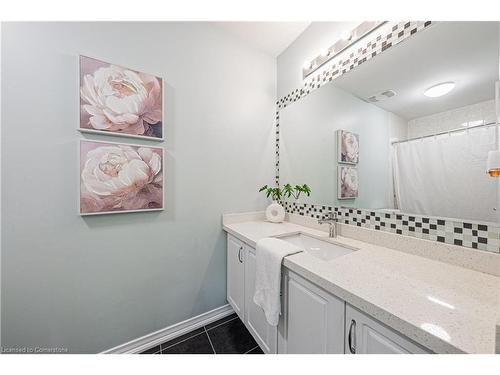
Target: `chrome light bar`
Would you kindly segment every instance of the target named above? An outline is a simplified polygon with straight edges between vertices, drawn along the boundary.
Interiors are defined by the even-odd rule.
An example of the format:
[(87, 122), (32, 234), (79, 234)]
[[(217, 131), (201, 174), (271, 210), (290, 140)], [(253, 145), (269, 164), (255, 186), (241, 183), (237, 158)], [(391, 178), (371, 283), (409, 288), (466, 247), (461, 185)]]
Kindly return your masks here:
[(306, 64), (303, 68), (303, 78), (305, 78), (314, 72), (322, 66), (331, 60), (343, 51), (388, 21), (365, 21), (345, 35), (334, 44), (327, 49), (326, 49), (318, 56)]

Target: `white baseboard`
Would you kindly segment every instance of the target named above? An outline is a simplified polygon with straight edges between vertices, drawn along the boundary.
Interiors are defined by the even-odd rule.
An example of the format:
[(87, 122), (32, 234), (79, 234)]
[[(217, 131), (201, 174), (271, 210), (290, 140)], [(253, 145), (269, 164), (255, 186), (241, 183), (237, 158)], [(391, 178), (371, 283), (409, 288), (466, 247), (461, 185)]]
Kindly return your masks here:
[(102, 354), (128, 354), (139, 353), (143, 351), (167, 341), (171, 340), (182, 335), (232, 314), (234, 311), (229, 304), (227, 304), (207, 312), (170, 326), (159, 330), (102, 352)]

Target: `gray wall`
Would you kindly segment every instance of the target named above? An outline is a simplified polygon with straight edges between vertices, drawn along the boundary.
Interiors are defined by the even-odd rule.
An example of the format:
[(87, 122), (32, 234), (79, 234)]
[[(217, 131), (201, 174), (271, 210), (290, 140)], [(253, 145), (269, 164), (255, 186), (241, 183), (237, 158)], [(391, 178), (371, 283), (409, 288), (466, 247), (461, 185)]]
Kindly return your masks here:
[[(237, 40), (207, 23), (107, 23), (11, 23), (2, 25), (2, 181), (7, 181), (2, 190), (2, 343), (3, 347), (22, 346), (66, 347), (74, 353), (98, 352), (194, 316), (225, 304), (225, 237), (221, 229), (221, 213), (265, 208), (265, 200), (256, 191), (259, 186), (273, 181), (275, 74), (275, 60), (257, 51), (244, 47)], [(78, 53), (163, 76), (166, 87), (166, 142), (162, 144), (166, 151), (166, 210), (158, 213), (119, 214), (84, 218), (77, 215), (77, 140), (82, 137), (76, 130), (78, 118)], [(85, 136), (85, 138), (128, 142), (123, 138)], [(159, 143), (128, 140), (133, 143), (155, 144)]]

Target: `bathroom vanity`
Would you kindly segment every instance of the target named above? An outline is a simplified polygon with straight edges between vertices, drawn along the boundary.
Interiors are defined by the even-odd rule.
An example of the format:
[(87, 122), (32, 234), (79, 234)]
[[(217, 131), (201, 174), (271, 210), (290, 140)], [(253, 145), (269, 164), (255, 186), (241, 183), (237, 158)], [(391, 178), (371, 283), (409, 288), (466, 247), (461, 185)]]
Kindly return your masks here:
[[(500, 314), (500, 180), (487, 172), (489, 161), (499, 148), (500, 86), (498, 82), (500, 33), (496, 22), (418, 22), (394, 25), (389, 33), (362, 42), (360, 48), (352, 49), (339, 60), (304, 77), (304, 86), (277, 100), (276, 133), (276, 188), (307, 185), (311, 193), (292, 197), (283, 189), (281, 202), (287, 214), (284, 224), (265, 222), (263, 214), (224, 215), (223, 226), (228, 235), (228, 266), (227, 299), (264, 351), (270, 353), (495, 353), (496, 323)], [(261, 309), (253, 303), (256, 241), (266, 237), (280, 237), (305, 251), (284, 258), (282, 265), (281, 314), (278, 327), (268, 326)], [(319, 223), (331, 223), (338, 220), (339, 237), (331, 239)], [(332, 238), (335, 234), (335, 226), (330, 225)]]
[[(459, 247), (415, 239), (405, 239), (401, 236), (339, 224), (340, 236), (330, 240), (327, 233), (314, 227), (314, 220), (288, 215), (289, 221), (279, 224), (265, 222), (262, 212), (245, 215), (224, 215), (223, 226), (227, 234), (227, 299), (265, 353), (332, 353), (336, 354), (403, 353), (495, 353), (495, 326), (500, 305), (498, 290), (500, 283), (500, 256), (475, 250), (457, 251), (454, 258), (456, 262), (466, 261), (476, 269), (464, 268), (448, 262), (449, 253)], [(304, 252), (285, 257), (282, 266), (282, 301), (280, 321), (278, 327), (269, 326), (262, 309), (253, 302), (255, 278), (255, 243), (265, 237), (291, 238), (295, 242), (298, 234), (305, 238), (333, 245), (332, 250), (317, 254), (311, 251), (322, 246), (303, 243)], [(395, 237), (390, 239), (396, 249), (378, 245), (381, 235)], [(356, 239), (367, 235), (374, 236), (367, 242)], [(361, 233), (353, 235), (353, 230)]]

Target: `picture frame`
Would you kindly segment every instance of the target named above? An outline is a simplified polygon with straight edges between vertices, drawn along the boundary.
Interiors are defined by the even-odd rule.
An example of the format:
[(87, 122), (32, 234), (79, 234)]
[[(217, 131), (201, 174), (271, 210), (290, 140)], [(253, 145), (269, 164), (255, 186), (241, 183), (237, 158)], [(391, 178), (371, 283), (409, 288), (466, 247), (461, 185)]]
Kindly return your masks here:
[(79, 113), (78, 130), (83, 133), (88, 133), (133, 138), (137, 138), (161, 142), (165, 140), (164, 108), (165, 86), (162, 77), (83, 55), (79, 55), (79, 96)]
[(345, 130), (337, 130), (337, 159), (338, 163), (349, 164), (356, 165), (359, 161), (359, 135), (355, 133)]
[(359, 194), (358, 168), (348, 165), (338, 165), (338, 171), (337, 198), (340, 200), (353, 199), (357, 198)]
[[(78, 150), (79, 170), (78, 179), (78, 212), (80, 216), (87, 216), (139, 212), (163, 211), (165, 207), (165, 151), (163, 147), (107, 141), (80, 139)], [(119, 175), (123, 171), (125, 178)], [(95, 151), (92, 155), (88, 155), (91, 151)]]

